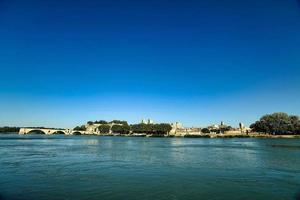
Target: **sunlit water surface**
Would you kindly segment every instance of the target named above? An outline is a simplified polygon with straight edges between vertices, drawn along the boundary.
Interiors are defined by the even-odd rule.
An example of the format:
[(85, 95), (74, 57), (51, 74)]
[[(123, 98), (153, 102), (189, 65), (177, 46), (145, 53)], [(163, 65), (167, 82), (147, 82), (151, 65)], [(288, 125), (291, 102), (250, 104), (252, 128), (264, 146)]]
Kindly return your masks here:
[(0, 136), (0, 199), (10, 200), (77, 199), (121, 200), (126, 199), (147, 200), (180, 199), (184, 200), (193, 199), (250, 199), (295, 199), (300, 190), (300, 139), (257, 139), (243, 138), (239, 139), (161, 138), (119, 137), (44, 135), (28, 135), (24, 136), (7, 134)]

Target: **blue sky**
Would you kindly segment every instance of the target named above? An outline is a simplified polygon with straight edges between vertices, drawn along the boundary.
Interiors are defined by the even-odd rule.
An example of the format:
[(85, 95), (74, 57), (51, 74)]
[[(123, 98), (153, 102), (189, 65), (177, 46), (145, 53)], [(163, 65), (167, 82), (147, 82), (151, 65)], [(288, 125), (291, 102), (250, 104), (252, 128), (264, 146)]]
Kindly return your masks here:
[(0, 67), (1, 71), (0, 88), (0, 125), (30, 126), (72, 127), (90, 120), (100, 120), (125, 119), (132, 123), (138, 122), (143, 118), (151, 118), (158, 122), (170, 122), (179, 121), (188, 126), (203, 126), (221, 121), (236, 126), (241, 121), (248, 125), (264, 114), (280, 111), (300, 115), (300, 3), (296, 0), (229, 0), (193, 1), (185, 0), (133, 1), (117, 0), (107, 1), (27, 0), (0, 0)]

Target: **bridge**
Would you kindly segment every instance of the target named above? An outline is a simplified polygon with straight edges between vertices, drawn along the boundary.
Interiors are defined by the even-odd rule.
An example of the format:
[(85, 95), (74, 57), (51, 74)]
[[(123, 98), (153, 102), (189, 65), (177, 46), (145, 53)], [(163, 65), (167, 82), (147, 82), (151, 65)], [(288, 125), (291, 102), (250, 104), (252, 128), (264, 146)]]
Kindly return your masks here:
[(38, 128), (20, 128), (19, 133), (20, 134), (24, 135), (27, 134), (36, 133), (48, 135), (58, 134), (73, 135), (77, 135), (92, 134), (86, 131), (79, 131), (71, 129), (62, 129)]

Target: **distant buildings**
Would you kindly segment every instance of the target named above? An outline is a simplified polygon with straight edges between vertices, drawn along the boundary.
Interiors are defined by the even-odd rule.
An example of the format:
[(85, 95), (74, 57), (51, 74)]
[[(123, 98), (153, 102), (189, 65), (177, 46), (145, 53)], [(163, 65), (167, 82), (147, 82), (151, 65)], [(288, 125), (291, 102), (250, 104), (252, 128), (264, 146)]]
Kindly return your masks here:
[(169, 135), (175, 136), (178, 134), (176, 133), (182, 132), (183, 128), (184, 129), (181, 123), (177, 122), (169, 124), (172, 126), (172, 130), (170, 131)]
[[(222, 120), (219, 124), (214, 124), (207, 127), (185, 127), (179, 122), (170, 123), (170, 124), (172, 128), (168, 135), (173, 136), (193, 136), (211, 134), (241, 134), (251, 132), (251, 129), (247, 127), (242, 123), (239, 123), (239, 126), (235, 128), (225, 124)], [(101, 121), (89, 122), (85, 125), (86, 131), (87, 132), (93, 134), (101, 134), (100, 131), (101, 127), (99, 126), (106, 126), (107, 129), (109, 129), (108, 133), (112, 133), (112, 129), (113, 125), (118, 125), (123, 126), (124, 124), (128, 126), (127, 122), (126, 121), (114, 120), (110, 122), (109, 122), (102, 120)], [(153, 120), (151, 119), (142, 119), (140, 123), (141, 124), (150, 125), (155, 124)], [(139, 124), (134, 124), (136, 125), (131, 125), (130, 127), (138, 125)], [(142, 128), (143, 126), (139, 127)], [(132, 132), (132, 130), (129, 131)]]

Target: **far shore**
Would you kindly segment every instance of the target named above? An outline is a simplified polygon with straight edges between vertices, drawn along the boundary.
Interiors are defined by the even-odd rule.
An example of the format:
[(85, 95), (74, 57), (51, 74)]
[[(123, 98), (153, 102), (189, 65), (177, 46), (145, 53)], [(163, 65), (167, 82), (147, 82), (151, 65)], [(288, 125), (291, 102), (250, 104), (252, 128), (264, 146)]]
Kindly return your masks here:
[[(244, 134), (246, 133), (236, 134), (221, 134), (211, 133), (209, 134), (196, 134), (176, 135), (157, 135), (137, 134), (89, 134), (75, 135), (78, 136), (110, 136), (129, 137), (151, 137), (180, 138), (285, 138), (287, 139), (300, 138), (300, 135), (276, 135), (261, 133), (252, 133)], [(9, 132), (3, 133), (5, 132), (0, 132), (1, 135), (10, 134), (20, 134), (17, 132)], [(65, 135), (68, 136), (73, 136), (71, 135)], [(39, 135), (43, 135), (45, 134), (41, 134)], [(35, 134), (38, 135), (40, 134)]]
[(198, 138), (196, 137), (202, 138), (200, 137), (215, 138), (291, 138), (289, 139), (296, 138), (300, 138), (300, 135), (276, 135), (260, 133), (251, 133), (247, 134), (216, 134), (198, 135), (186, 135), (182, 137)]

